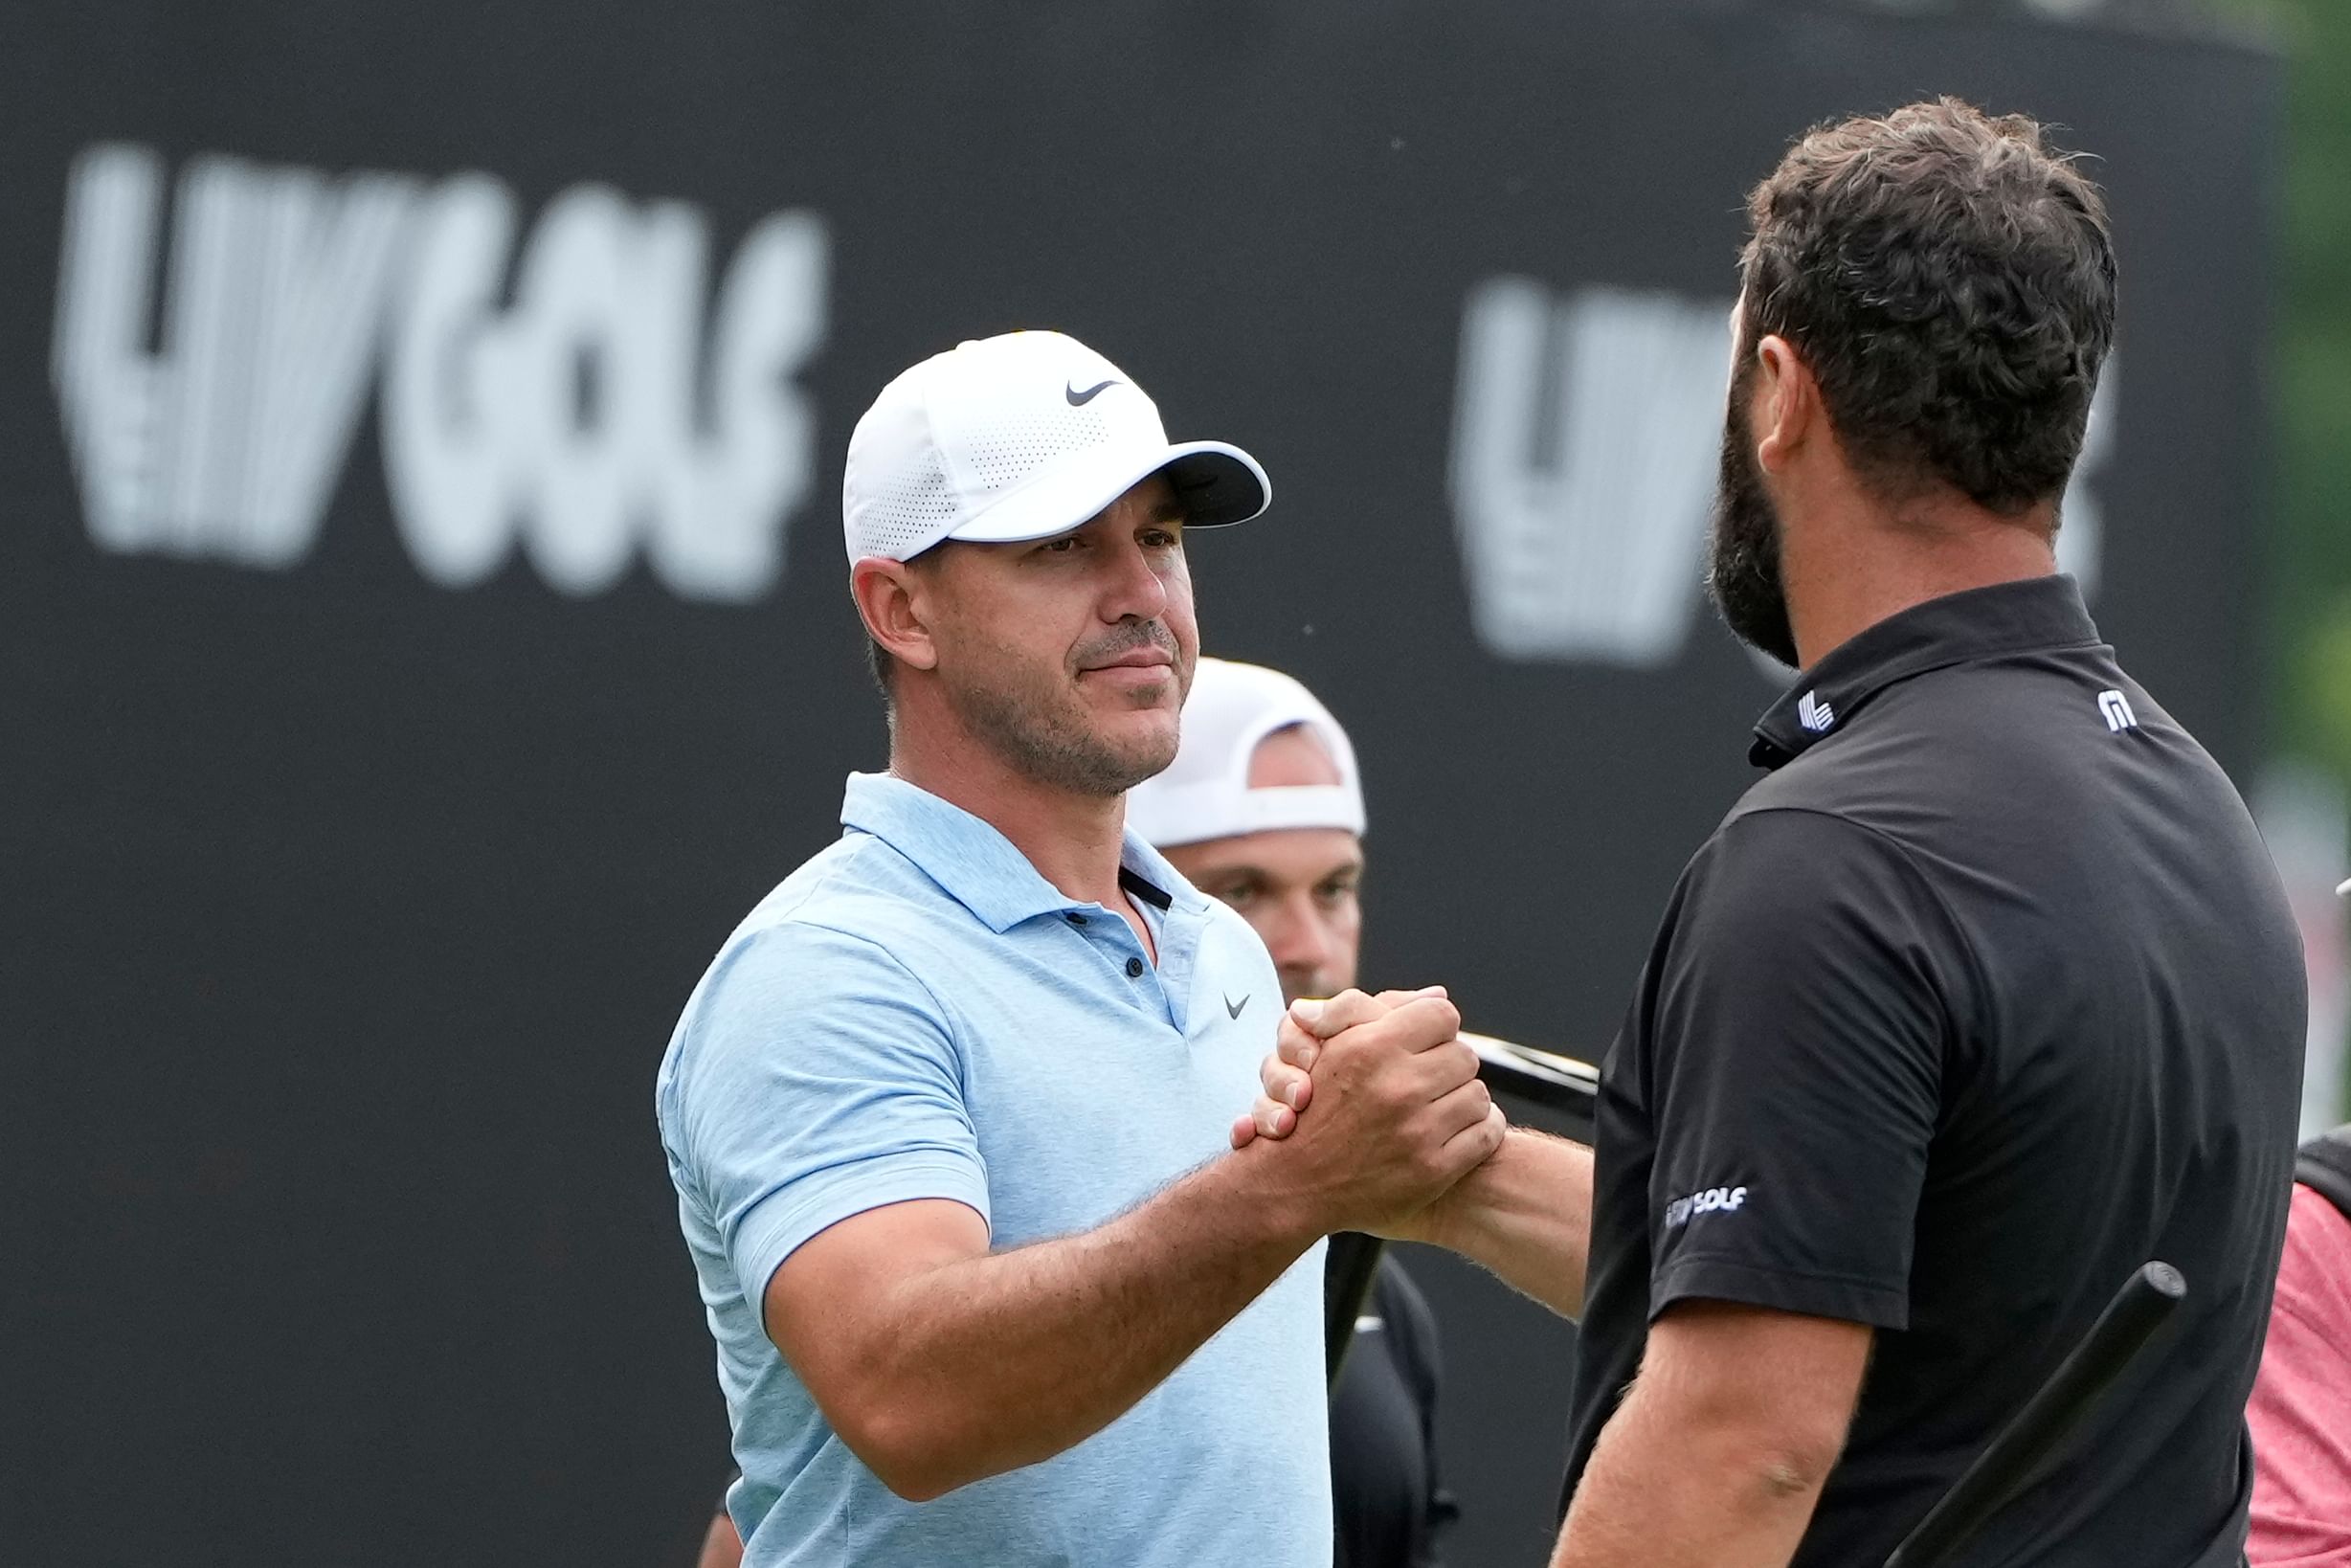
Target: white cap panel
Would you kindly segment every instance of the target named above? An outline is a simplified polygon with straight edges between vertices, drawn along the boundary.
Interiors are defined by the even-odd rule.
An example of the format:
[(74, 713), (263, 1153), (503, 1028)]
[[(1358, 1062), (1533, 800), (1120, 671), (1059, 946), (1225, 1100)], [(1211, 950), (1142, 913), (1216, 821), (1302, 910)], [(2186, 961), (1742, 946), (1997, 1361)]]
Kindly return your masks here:
[[(1167, 771), (1129, 791), (1127, 824), (1154, 847), (1165, 848), (1255, 832), (1332, 827), (1360, 835), (1368, 824), (1353, 744), (1332, 715), (1304, 685), (1287, 675), (1257, 665), (1202, 657), (1183, 710), (1178, 755)], [(1249, 773), (1258, 745), (1271, 733), (1301, 724), (1313, 731), (1330, 754), (1341, 780), (1337, 785), (1249, 788)]]
[[(1263, 468), (1240, 450), (1215, 441), (1170, 445), (1154, 403), (1107, 358), (1062, 333), (1030, 330), (968, 342), (912, 367), (890, 382), (852, 431), (843, 486), (844, 543), (850, 562), (874, 556), (907, 559), (949, 538), (990, 540), (1042, 537), (1080, 526), (1139, 479), (1176, 463), (1181, 494), (1202, 526), (1243, 521), (1263, 511), (1270, 494)], [(1128, 475), (1120, 486), (1098, 497), (1092, 475)], [(1016, 519), (1001, 513), (1002, 503), (1018, 494), (1031, 501)]]

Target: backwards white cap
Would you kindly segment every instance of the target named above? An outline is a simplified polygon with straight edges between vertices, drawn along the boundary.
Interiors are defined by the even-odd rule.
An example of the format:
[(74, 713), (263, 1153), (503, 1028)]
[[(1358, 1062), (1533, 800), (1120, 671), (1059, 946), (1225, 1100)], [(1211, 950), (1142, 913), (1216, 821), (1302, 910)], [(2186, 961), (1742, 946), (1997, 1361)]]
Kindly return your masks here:
[[(1334, 828), (1361, 835), (1367, 820), (1355, 753), (1346, 733), (1327, 708), (1299, 681), (1270, 668), (1201, 657), (1182, 713), (1179, 751), (1169, 769), (1129, 791), (1127, 824), (1157, 849), (1269, 830)], [(1341, 782), (1331, 786), (1248, 787), (1251, 763), (1260, 741), (1280, 729), (1303, 724), (1319, 738), (1335, 764)]]
[(1163, 471), (1184, 504), (1190, 527), (1244, 522), (1266, 509), (1270, 484), (1258, 461), (1235, 446), (1210, 440), (1170, 444), (1155, 405), (1122, 370), (1089, 347), (1058, 331), (1019, 331), (967, 343), (919, 363), (888, 383), (851, 433), (843, 486), (844, 537), (849, 562), (874, 557), (908, 560), (947, 539), (1010, 543), (1048, 537), (1082, 526), (1144, 478)]

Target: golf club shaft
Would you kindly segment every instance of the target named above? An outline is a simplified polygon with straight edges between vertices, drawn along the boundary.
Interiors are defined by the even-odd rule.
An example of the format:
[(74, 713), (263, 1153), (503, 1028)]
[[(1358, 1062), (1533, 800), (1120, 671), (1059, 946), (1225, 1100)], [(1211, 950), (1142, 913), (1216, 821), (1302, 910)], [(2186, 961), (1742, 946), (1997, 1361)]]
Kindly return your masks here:
[(2106, 1394), (2184, 1296), (2185, 1283), (2180, 1272), (2162, 1262), (2149, 1262), (2135, 1271), (2074, 1350), (1887, 1559), (1886, 1568), (1940, 1568), (1990, 1518)]

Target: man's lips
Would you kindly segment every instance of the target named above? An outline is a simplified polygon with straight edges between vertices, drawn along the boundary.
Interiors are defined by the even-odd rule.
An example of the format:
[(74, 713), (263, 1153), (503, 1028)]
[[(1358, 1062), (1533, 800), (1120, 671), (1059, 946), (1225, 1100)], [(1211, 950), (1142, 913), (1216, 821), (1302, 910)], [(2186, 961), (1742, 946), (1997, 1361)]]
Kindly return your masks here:
[(1125, 653), (1111, 660), (1084, 666), (1081, 673), (1090, 673), (1117, 669), (1145, 669), (1173, 667), (1173, 658), (1163, 650), (1155, 648), (1139, 648)]

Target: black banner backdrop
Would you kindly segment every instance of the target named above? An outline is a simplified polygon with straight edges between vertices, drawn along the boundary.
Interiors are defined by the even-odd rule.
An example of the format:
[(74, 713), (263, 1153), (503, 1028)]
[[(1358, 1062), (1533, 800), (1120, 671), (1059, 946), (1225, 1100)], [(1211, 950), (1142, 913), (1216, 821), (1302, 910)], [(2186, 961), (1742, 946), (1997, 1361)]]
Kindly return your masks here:
[[(1052, 324), (1096, 343), (1155, 392), (1174, 430), (1246, 442), (1276, 478), (1273, 515), (1194, 547), (1208, 646), (1300, 673), (1354, 728), (1371, 782), (1370, 980), (1451, 983), (1475, 1026), (1571, 1050), (1605, 1044), (1674, 871), (1745, 780), (1744, 735), (1772, 684), (1706, 616), (1696, 590), (1742, 191), (1809, 121), (1945, 90), (2063, 122), (2111, 192), (2125, 263), (2125, 339), (2069, 512), (2070, 551), (2131, 666), (2234, 768), (2252, 758), (2272, 68), (2257, 55), (2106, 33), (1741, 7), (1501, 3), (784, 6), (128, 4), (14, 6), (0, 22), (0, 997), (11, 1171), (0, 1430), (0, 1560), (44, 1564), (649, 1563), (678, 1550), (722, 1477), (722, 1419), (651, 1121), (651, 1073), (678, 1007), (715, 943), (763, 889), (833, 834), (840, 774), (883, 756), (836, 544), (838, 473), (849, 424), (889, 373), (963, 335)], [(1557, 1472), (1567, 1331), (1464, 1267), (1429, 1262), (1451, 1357), (1444, 1435), (1470, 1561), (1538, 1561)]]

